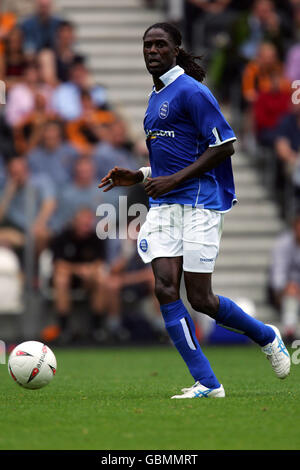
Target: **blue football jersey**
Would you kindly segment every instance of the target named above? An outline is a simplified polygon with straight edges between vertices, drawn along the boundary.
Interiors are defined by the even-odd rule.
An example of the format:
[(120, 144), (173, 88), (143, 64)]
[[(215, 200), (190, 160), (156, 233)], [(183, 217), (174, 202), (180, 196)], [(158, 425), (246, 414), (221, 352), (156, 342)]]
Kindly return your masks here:
[[(144, 126), (151, 168), (153, 177), (173, 174), (191, 164), (202, 155), (207, 148), (217, 146), (236, 139), (233, 131), (224, 117), (216, 100), (208, 88), (185, 73), (181, 67), (177, 66), (159, 78), (166, 84), (158, 93), (153, 87), (144, 121)], [(171, 191), (154, 200), (150, 197), (150, 205), (179, 203), (196, 206), (223, 212), (228, 211), (236, 200), (233, 176), (232, 171), (231, 158), (227, 158), (225, 161), (199, 178), (193, 178), (184, 182)]]

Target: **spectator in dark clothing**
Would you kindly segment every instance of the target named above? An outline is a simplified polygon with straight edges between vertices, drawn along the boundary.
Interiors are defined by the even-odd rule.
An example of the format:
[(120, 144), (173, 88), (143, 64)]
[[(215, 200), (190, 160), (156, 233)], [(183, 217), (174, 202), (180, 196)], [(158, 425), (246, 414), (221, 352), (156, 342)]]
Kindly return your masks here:
[(273, 247), (270, 280), (270, 285), (274, 299), (281, 312), (281, 317), (282, 325), (284, 329), (284, 333), (288, 340), (294, 339), (299, 323), (300, 291), (300, 215), (295, 217), (292, 228), (279, 235)]
[(56, 63), (57, 75), (58, 79), (63, 82), (67, 82), (70, 78), (70, 69), (73, 63), (77, 61), (83, 61), (84, 57), (74, 51), (74, 43), (75, 39), (74, 34), (74, 27), (72, 23), (68, 21), (62, 21), (58, 26), (56, 43), (55, 48)]
[(279, 157), (282, 160), (287, 164), (294, 165), (299, 164), (300, 156), (300, 104), (295, 104), (292, 110), (281, 122), (278, 128), (277, 132), (277, 136), (275, 144), (276, 150)]
[(26, 54), (30, 55), (34, 54), (44, 48), (54, 49), (55, 47), (56, 35), (58, 27), (61, 21), (61, 19), (51, 14), (52, 0), (36, 0), (36, 9), (34, 14), (23, 21), (21, 25), (24, 35), (24, 42)]
[(278, 127), (277, 136), (275, 140), (275, 148), (278, 158), (279, 175), (278, 178), (277, 190), (280, 190), (283, 186), (285, 189), (285, 202), (284, 213), (285, 217), (289, 213), (299, 209), (300, 195), (300, 104), (293, 105), (292, 111), (284, 117)]
[(119, 255), (112, 263), (108, 274), (104, 279), (107, 297), (106, 310), (108, 314), (106, 325), (108, 332), (119, 339), (126, 339), (126, 330), (123, 326), (123, 320), (122, 316), (123, 310), (123, 301), (126, 296), (134, 296), (138, 299), (149, 297), (153, 300), (153, 315), (148, 318), (154, 330), (161, 332), (165, 330), (162, 320), (158, 303), (154, 295), (154, 278), (150, 264), (144, 264), (141, 260), (136, 250), (136, 241), (138, 234), (139, 224), (133, 219), (129, 221), (127, 238), (120, 240), (120, 250)]
[(72, 334), (69, 323), (69, 317), (71, 313), (72, 297), (72, 288), (80, 286), (86, 290), (89, 294), (90, 306), (92, 314), (92, 326), (93, 330), (97, 330), (101, 322), (101, 316), (103, 315), (104, 303), (107, 294), (103, 288), (103, 279), (105, 275), (105, 241), (98, 238), (95, 232), (95, 217), (92, 210), (83, 208), (78, 211), (70, 225), (61, 234), (54, 238), (50, 246), (54, 259), (54, 272), (53, 276), (54, 296), (55, 305), (58, 316), (61, 334), (60, 339), (62, 343), (66, 343), (72, 340)]
[[(224, 24), (226, 10), (231, 0), (184, 0), (184, 31), (185, 41), (189, 50), (194, 50), (197, 45), (195, 39), (195, 24), (197, 20), (201, 21), (202, 27), (210, 25), (211, 27), (216, 21), (216, 19), (223, 19), (217, 23), (214, 33), (218, 32), (222, 23)], [(207, 46), (209, 46), (208, 37), (207, 30), (205, 35), (204, 33), (202, 40), (204, 40)], [(205, 46), (202, 42), (201, 47)]]

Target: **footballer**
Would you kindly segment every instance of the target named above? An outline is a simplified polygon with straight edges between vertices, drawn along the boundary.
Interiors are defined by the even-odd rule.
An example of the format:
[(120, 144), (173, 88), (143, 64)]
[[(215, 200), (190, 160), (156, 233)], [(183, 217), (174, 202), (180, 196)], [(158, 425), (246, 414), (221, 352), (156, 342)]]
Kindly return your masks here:
[(153, 87), (144, 121), (144, 126), (149, 153), (150, 167), (143, 167), (136, 171), (115, 167), (103, 178), (99, 186), (107, 192), (116, 186), (131, 185), (143, 182), (149, 198), (150, 208), (145, 222), (141, 228), (138, 239), (138, 251), (144, 262), (151, 262), (155, 280), (155, 291), (168, 334), (187, 366), (195, 382), (193, 386), (181, 389), (180, 393), (171, 398), (178, 399), (209, 397), (225, 398), (225, 391), (211, 367), (198, 342), (193, 321), (180, 297), (180, 283), (183, 274), (188, 300), (194, 310), (210, 316), (220, 325), (248, 336), (261, 347), (278, 378), (284, 379), (290, 373), (290, 356), (281, 338), (279, 330), (274, 326), (265, 324), (249, 315), (230, 299), (212, 292), (212, 275), (219, 250), (224, 214), (231, 210), (236, 200), (231, 160), (234, 150), (235, 135), (222, 113), (216, 100), (210, 91), (202, 82), (206, 74), (193, 55), (181, 48), (181, 34), (172, 24), (158, 23), (148, 27), (143, 37), (143, 49), (146, 68), (153, 78)]

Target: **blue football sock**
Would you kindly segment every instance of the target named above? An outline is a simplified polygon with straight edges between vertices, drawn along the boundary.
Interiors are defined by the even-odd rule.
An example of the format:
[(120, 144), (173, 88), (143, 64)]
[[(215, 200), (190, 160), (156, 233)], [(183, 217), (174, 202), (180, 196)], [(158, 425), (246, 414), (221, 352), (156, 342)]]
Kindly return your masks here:
[(209, 362), (203, 353), (201, 349), (195, 334), (195, 327), (191, 317), (190, 316), (181, 299), (168, 304), (161, 305), (161, 311), (165, 322), (166, 328), (175, 346), (181, 355), (195, 381), (198, 381), (205, 386), (209, 388), (218, 388), (220, 385), (211, 367)]
[(246, 335), (261, 346), (264, 346), (273, 341), (275, 337), (275, 333), (273, 329), (262, 322), (252, 317), (243, 311), (238, 305), (228, 298), (219, 295), (219, 309), (217, 314), (216, 321), (220, 325)]

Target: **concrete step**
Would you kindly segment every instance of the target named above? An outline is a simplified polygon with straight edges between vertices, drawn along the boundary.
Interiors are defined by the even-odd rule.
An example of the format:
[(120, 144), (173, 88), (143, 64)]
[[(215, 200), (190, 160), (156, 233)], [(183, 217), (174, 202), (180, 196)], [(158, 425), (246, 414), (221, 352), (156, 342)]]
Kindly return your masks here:
[(229, 298), (233, 300), (236, 300), (240, 298), (247, 298), (260, 305), (266, 305), (267, 296), (266, 291), (265, 285), (257, 286), (237, 286), (239, 287), (231, 286), (223, 286), (219, 285), (216, 281), (213, 281), (213, 288), (215, 294), (224, 296)]
[(108, 87), (114, 88), (114, 87), (127, 89), (133, 87), (137, 89), (141, 89), (145, 92), (145, 96), (148, 98), (152, 88), (153, 83), (150, 75), (142, 71), (132, 71), (125, 76), (121, 73), (113, 73), (109, 70), (102, 70), (100, 72), (93, 74), (93, 78), (96, 83), (106, 83)]
[(236, 204), (230, 213), (226, 215), (225, 218), (226, 221), (230, 214), (230, 218), (234, 218), (234, 217), (243, 219), (244, 218), (271, 218), (278, 217), (278, 210), (275, 205), (268, 201), (263, 202), (258, 205), (245, 200), (241, 203)]
[(256, 236), (263, 234), (264, 236), (268, 234), (275, 236), (282, 230), (283, 226), (279, 220), (275, 219), (271, 219), (266, 220), (262, 219), (254, 219), (256, 218), (241, 221), (234, 218), (230, 219), (230, 213), (228, 213), (226, 219), (224, 226), (224, 232), (226, 232), (226, 235), (233, 234)]
[(100, 28), (97, 26), (92, 25), (90, 26), (85, 26), (80, 24), (77, 28), (77, 34), (78, 40), (83, 39), (95, 40), (104, 41), (130, 41), (137, 42), (141, 43), (143, 35), (148, 24), (143, 25), (121, 26), (117, 28), (112, 28), (111, 25), (104, 25)]
[(243, 187), (243, 185), (236, 185), (236, 193), (239, 200), (246, 200), (257, 201), (255, 202), (259, 203), (262, 201), (267, 201), (271, 200), (265, 188), (257, 184), (258, 185), (256, 185), (252, 187)]
[(261, 270), (263, 271), (251, 272), (243, 271), (226, 273), (217, 270), (214, 274), (214, 285), (218, 288), (231, 288), (238, 289), (244, 287), (249, 287), (253, 288), (256, 287), (265, 286), (267, 282), (268, 275), (267, 271)]
[(268, 324), (272, 324), (277, 326), (277, 323), (279, 319), (278, 314), (274, 308), (266, 304), (264, 305), (256, 305), (256, 312), (255, 317), (259, 320), (263, 322)]
[(60, 9), (71, 9), (72, 11), (76, 8), (80, 8), (86, 10), (90, 8), (104, 9), (108, 9), (109, 11), (114, 10), (118, 10), (123, 9), (127, 10), (130, 8), (134, 8), (140, 9), (142, 5), (140, 0), (86, 0), (83, 3), (82, 0), (59, 0), (57, 7)]
[(237, 253), (228, 253), (224, 250), (221, 250), (216, 263), (216, 270), (226, 270), (229, 277), (231, 271), (256, 270), (267, 269), (270, 264), (270, 253), (267, 252), (263, 253), (255, 253), (250, 256), (246, 258), (243, 254)]
[(128, 89), (108, 88), (108, 98), (110, 102), (122, 102), (123, 105), (130, 104), (139, 104), (145, 110), (147, 103), (147, 96), (143, 89), (134, 89), (134, 86), (132, 89)]
[(256, 172), (249, 168), (248, 167), (247, 171), (239, 171), (239, 169), (234, 169), (234, 178), (236, 186), (242, 185), (244, 186), (255, 185), (255, 187), (258, 183), (258, 180)]
[(107, 56), (113, 56), (117, 59), (125, 55), (128, 57), (142, 55), (142, 41), (113, 43), (108, 44), (104, 43), (97, 43), (89, 41), (83, 39), (77, 43), (75, 47), (78, 52), (87, 55), (97, 58), (101, 58)]
[(233, 168), (244, 167), (254, 169), (254, 165), (252, 163), (244, 154), (239, 151), (237, 140), (234, 144), (235, 148), (235, 153), (232, 157), (232, 164)]
[(244, 255), (245, 259), (245, 264), (249, 257), (253, 256), (257, 253), (262, 254), (267, 253), (271, 253), (272, 249), (274, 245), (275, 239), (273, 235), (261, 236), (259, 238), (253, 237), (241, 237), (236, 235), (228, 236), (226, 228), (223, 233), (221, 242), (220, 253), (238, 253)]
[(66, 12), (69, 20), (77, 24), (80, 24), (84, 26), (96, 25), (101, 28), (104, 25), (110, 25), (113, 27), (117, 27), (127, 24), (130, 28), (135, 25), (149, 26), (157, 22), (161, 19), (160, 13), (153, 11), (146, 11), (138, 9), (132, 11), (124, 10), (121, 15), (116, 15), (115, 9), (110, 11), (103, 11), (101, 8), (89, 10), (83, 5), (81, 11), (72, 9)]
[(100, 72), (104, 70), (108, 70), (116, 72), (121, 71), (124, 77), (127, 69), (131, 74), (133, 70), (135, 71), (144, 71), (145, 75), (147, 72), (145, 66), (144, 60), (142, 54), (138, 55), (140, 56), (128, 58), (127, 56), (120, 56), (117, 58), (114, 56), (104, 56), (100, 58), (98, 57), (90, 56), (87, 61), (88, 66), (92, 72)]

